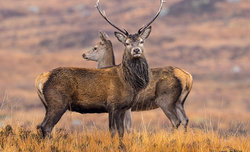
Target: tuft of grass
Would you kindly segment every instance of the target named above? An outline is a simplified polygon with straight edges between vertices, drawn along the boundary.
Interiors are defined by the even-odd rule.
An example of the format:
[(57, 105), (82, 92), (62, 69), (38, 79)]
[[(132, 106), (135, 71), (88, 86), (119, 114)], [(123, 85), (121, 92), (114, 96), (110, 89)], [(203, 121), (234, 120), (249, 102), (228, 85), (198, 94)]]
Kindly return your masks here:
[[(139, 132), (135, 131), (130, 134), (125, 134), (123, 141), (127, 151), (136, 152), (150, 152), (154, 151), (161, 152), (245, 152), (250, 151), (250, 136), (220, 136), (218, 132), (206, 132), (199, 129), (189, 129), (187, 133), (180, 130), (172, 132), (168, 132), (161, 130), (154, 132), (150, 132), (146, 130)], [(111, 139), (109, 132), (106, 130), (95, 130), (69, 133), (63, 129), (56, 130), (51, 139), (47, 138), (45, 139), (41, 138), (41, 134), (35, 130), (30, 130), (23, 127), (14, 127), (8, 125), (0, 129), (0, 151), (12, 152), (13, 151), (31, 151), (29, 152), (38, 151), (48, 151), (55, 152), (68, 151), (72, 152), (81, 151), (91, 152), (89, 151), (101, 152), (120, 151), (119, 146), (119, 140), (117, 136)]]

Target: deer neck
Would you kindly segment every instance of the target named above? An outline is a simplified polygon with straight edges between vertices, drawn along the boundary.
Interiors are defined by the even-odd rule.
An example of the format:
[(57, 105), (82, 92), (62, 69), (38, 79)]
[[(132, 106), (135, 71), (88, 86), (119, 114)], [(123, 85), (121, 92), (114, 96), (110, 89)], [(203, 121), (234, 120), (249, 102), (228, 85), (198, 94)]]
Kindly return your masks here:
[(122, 64), (121, 64), (124, 77), (125, 81), (127, 81), (133, 89), (137, 92), (147, 87), (147, 86), (149, 82), (149, 69), (148, 64), (145, 58), (137, 58), (129, 59), (124, 53), (123, 57)]
[(103, 58), (101, 58), (98, 62), (98, 68), (102, 68), (114, 66), (115, 64), (115, 59), (113, 51), (112, 43), (110, 41), (106, 48), (106, 50), (103, 56)]

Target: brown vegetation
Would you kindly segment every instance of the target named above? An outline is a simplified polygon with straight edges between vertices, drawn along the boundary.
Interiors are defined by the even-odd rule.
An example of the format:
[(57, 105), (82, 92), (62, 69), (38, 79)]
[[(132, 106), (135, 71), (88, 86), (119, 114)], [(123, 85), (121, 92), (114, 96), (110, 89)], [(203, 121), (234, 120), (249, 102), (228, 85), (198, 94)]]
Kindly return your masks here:
[[(209, 131), (204, 133), (204, 131), (193, 129), (184, 134), (182, 131), (177, 131), (174, 133), (167, 133), (166, 131), (160, 130), (156, 132), (150, 132), (146, 131), (134, 132), (130, 134), (126, 134), (124, 138), (124, 144), (127, 148), (127, 151), (140, 152), (162, 151), (167, 152), (212, 152), (210, 151), (219, 152), (246, 152), (250, 150), (249, 141), (249, 137), (240, 137), (236, 136), (224, 137), (220, 136), (217, 131)], [(8, 152), (9, 151), (49, 151), (53, 152), (64, 151), (73, 151), (71, 152), (80, 151), (96, 151), (100, 152), (119, 151), (118, 146), (118, 138), (110, 139), (108, 131), (95, 130), (89, 130), (85, 132), (80, 133), (74, 132), (69, 133), (62, 129), (57, 130), (53, 139), (42, 139), (40, 135), (34, 130), (26, 129), (22, 127), (14, 126), (18, 129), (14, 129), (9, 125), (4, 128), (0, 128), (0, 150)]]

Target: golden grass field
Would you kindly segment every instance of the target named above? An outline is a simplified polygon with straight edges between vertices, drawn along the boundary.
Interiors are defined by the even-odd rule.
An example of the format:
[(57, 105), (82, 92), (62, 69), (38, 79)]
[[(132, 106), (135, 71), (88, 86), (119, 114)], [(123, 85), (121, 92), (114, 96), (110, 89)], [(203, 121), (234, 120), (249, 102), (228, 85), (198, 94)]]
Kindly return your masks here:
[[(147, 130), (126, 134), (123, 141), (126, 147), (126, 151), (141, 152), (150, 152), (154, 151), (161, 152), (238, 152), (249, 151), (250, 147), (249, 142), (249, 137), (240, 137), (233, 135), (226, 137), (220, 136), (217, 132), (194, 129), (190, 129), (186, 134), (182, 131), (176, 131), (173, 133), (166, 132), (165, 130), (159, 130), (156, 132), (150, 132)], [(38, 133), (34, 130), (28, 130), (20, 127), (13, 130), (10, 125), (0, 130), (0, 139), (1, 151), (11, 152), (16, 151), (50, 151), (54, 152), (61, 151), (87, 151), (85, 152), (94, 151), (103, 151), (107, 152), (114, 151), (125, 151), (118, 148), (119, 143), (118, 137), (111, 139), (108, 131), (95, 129), (84, 132), (71, 132), (69, 133), (61, 129), (56, 130), (53, 139), (41, 139)]]
[[(171, 133), (171, 126), (169, 121), (160, 109), (142, 112), (133, 112), (133, 133), (124, 135), (124, 143), (128, 151), (153, 151), (222, 152), (250, 152), (250, 61), (250, 0), (169, 0), (164, 5), (163, 13), (155, 22), (150, 36), (145, 43), (147, 59), (151, 67), (175, 66), (185, 69), (193, 75), (194, 81), (192, 90), (185, 104), (185, 110), (189, 119), (188, 132), (184, 134), (182, 126), (178, 131)], [(106, 31), (113, 43), (117, 65), (121, 62), (123, 46), (113, 36), (114, 29), (107, 24), (100, 16), (94, 7), (95, 0), (46, 0), (40, 1), (24, 0), (20, 1), (14, 0), (0, 1), (0, 151), (119, 151), (117, 136), (112, 143), (108, 129), (107, 114), (80, 114), (72, 112), (66, 112), (54, 129), (52, 139), (41, 139), (35, 128), (43, 119), (45, 112), (44, 108), (37, 95), (34, 85), (35, 77), (41, 73), (62, 66), (68, 66), (96, 68), (96, 63), (82, 60), (82, 49), (92, 46), (99, 40), (97, 31)], [(152, 0), (143, 1), (137, 0), (130, 1), (106, 0), (101, 0), (101, 4), (112, 21), (133, 33), (153, 15), (158, 7), (158, 1)]]

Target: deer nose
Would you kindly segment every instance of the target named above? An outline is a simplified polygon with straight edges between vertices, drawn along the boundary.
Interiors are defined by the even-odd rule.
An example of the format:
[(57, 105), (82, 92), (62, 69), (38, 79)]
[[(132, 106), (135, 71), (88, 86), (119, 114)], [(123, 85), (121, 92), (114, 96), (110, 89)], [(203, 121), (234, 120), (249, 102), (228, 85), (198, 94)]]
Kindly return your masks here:
[(85, 52), (84, 54), (83, 52), (82, 57), (85, 58), (86, 56)]
[(136, 48), (133, 50), (134, 54), (139, 54), (140, 53), (140, 49), (138, 48)]

